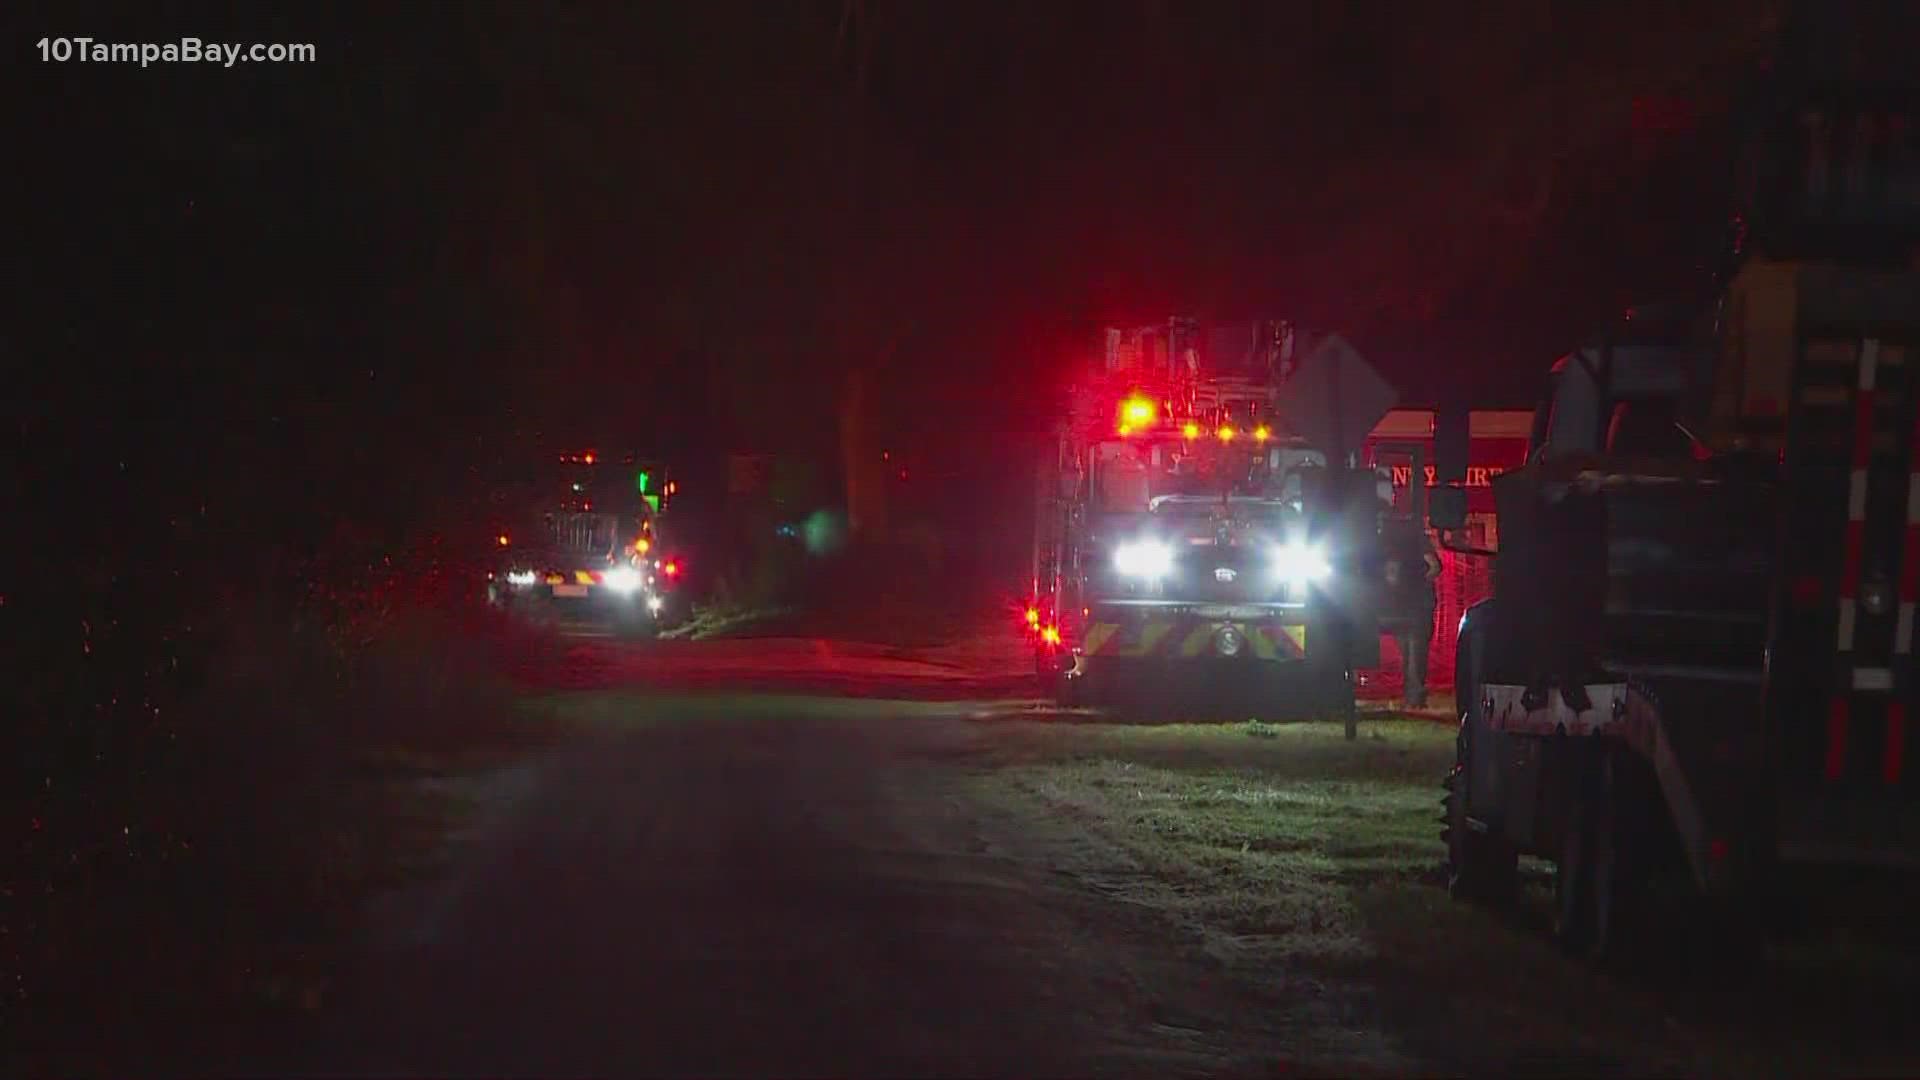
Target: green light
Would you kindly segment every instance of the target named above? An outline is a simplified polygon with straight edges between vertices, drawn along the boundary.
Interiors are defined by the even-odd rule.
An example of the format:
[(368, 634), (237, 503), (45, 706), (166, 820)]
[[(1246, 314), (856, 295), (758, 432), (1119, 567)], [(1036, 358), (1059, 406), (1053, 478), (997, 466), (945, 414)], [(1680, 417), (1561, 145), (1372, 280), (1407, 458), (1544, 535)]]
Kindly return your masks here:
[(637, 490), (643, 494), (647, 492), (650, 485), (650, 473), (644, 469), (638, 472), (636, 479)]
[(659, 510), (659, 506), (660, 496), (651, 494), (643, 494), (643, 499), (656, 514)]

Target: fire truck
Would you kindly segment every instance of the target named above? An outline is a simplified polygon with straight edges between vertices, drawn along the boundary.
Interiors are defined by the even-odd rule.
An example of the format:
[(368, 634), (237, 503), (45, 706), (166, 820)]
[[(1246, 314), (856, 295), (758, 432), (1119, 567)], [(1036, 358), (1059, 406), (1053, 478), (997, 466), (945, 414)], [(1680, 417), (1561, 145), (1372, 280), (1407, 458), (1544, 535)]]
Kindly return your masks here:
[(1350, 468), (1283, 428), (1275, 403), (1298, 358), (1295, 329), (1278, 321), (1208, 327), (1188, 318), (1148, 328), (1107, 330), (1104, 364), (1073, 387), (1071, 405), (1040, 468), (1030, 599), (1024, 614), (1043, 686), (1067, 703), (1176, 705), (1213, 689), (1249, 689), (1269, 712), (1352, 712), (1354, 671), (1379, 661), (1375, 596), (1367, 561), (1375, 555), (1378, 509), (1373, 471)]
[[(1912, 867), (1920, 862), (1920, 781), (1904, 763), (1910, 716), (1920, 699), (1913, 629), (1920, 588), (1920, 188), (1914, 181), (1916, 88), (1833, 82), (1784, 64), (1753, 110), (1735, 256), (1711, 304), (1637, 311), (1553, 364), (1529, 437), (1526, 464), (1492, 479), (1499, 525), (1493, 564), (1493, 595), (1459, 622), (1455, 677), (1462, 709), (1455, 766), (1446, 778), (1444, 836), (1455, 895), (1498, 901), (1513, 896), (1518, 855), (1541, 856), (1555, 863), (1556, 935), (1572, 951), (1599, 956), (1630, 935), (1653, 883), (1671, 870), (1721, 913), (1715, 927), (1740, 926), (1809, 867)], [(1430, 500), (1431, 524), (1451, 536), (1464, 522), (1464, 430), (1458, 413), (1442, 414), (1435, 437), (1441, 487)]]
[(685, 557), (673, 547), (665, 512), (679, 486), (662, 464), (630, 453), (613, 456), (582, 450), (558, 454), (555, 461), (501, 490), (492, 539), (494, 554), (486, 585), (490, 604), (515, 611), (607, 621), (631, 633), (648, 634), (684, 616)]

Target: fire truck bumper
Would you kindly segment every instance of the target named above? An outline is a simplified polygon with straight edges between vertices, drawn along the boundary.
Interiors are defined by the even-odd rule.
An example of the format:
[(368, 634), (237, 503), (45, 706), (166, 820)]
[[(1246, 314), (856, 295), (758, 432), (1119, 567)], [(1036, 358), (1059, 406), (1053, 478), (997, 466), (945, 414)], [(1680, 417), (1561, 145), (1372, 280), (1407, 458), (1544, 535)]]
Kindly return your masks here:
[(1281, 604), (1224, 606), (1158, 602), (1146, 604), (1095, 605), (1081, 634), (1068, 678), (1074, 696), (1091, 704), (1123, 708), (1179, 709), (1198, 703), (1230, 700), (1261, 715), (1311, 715), (1352, 696), (1335, 649), (1327, 643), (1304, 604)]
[(1311, 628), (1303, 605), (1136, 607), (1102, 605), (1095, 608), (1081, 636), (1078, 651), (1083, 659), (1155, 666), (1171, 662), (1296, 663), (1308, 659)]
[(664, 595), (655, 585), (638, 576), (624, 581), (610, 581), (605, 573), (581, 571), (573, 574), (555, 573), (537, 576), (530, 580), (519, 574), (495, 574), (488, 583), (488, 600), (499, 606), (530, 604), (550, 605), (557, 610), (569, 611), (623, 613), (631, 609), (659, 612), (664, 605)]

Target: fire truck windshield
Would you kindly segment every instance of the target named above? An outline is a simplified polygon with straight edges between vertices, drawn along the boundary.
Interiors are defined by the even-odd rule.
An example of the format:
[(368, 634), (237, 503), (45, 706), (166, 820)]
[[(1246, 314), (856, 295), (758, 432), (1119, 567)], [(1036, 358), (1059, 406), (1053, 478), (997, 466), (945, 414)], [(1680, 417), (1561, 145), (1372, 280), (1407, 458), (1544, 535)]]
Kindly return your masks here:
[(1229, 497), (1224, 501), (1216, 497), (1198, 497), (1174, 495), (1156, 498), (1150, 501), (1149, 512), (1158, 518), (1187, 517), (1222, 517), (1254, 525), (1274, 525), (1295, 516), (1299, 511), (1288, 502), (1278, 499), (1259, 497)]
[(1287, 466), (1283, 451), (1222, 449), (1210, 446), (1199, 450), (1175, 446), (1137, 447), (1121, 444), (1101, 444), (1096, 455), (1095, 488), (1097, 508), (1106, 513), (1139, 513), (1166, 507), (1169, 512), (1183, 512), (1180, 507), (1218, 505), (1223, 498), (1238, 504), (1270, 502), (1277, 508), (1298, 495), (1291, 488)]

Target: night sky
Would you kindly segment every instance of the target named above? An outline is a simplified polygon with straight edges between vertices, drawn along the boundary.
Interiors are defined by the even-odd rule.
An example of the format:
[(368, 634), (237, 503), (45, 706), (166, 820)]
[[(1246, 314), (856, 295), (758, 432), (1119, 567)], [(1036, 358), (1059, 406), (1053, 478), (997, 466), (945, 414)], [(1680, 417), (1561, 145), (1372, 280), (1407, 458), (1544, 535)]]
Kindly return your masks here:
[(317, 63), (200, 70), (44, 63), (24, 30), (28, 268), (17, 430), (47, 491), (136, 489), (164, 514), (214, 498), (286, 496), (287, 514), (328, 515), (454, 482), (477, 462), (537, 443), (627, 442), (691, 458), (736, 449), (831, 451), (845, 370), (871, 371), (883, 438), (950, 444), (1040, 428), (1052, 388), (1108, 319), (1269, 316), (1348, 334), (1416, 401), (1461, 387), (1490, 405), (1522, 401), (1552, 351), (1637, 297), (1696, 285), (1719, 240), (1725, 177), (1714, 134), (1777, 6), (1750, 0), (1692, 4), (906, 4), (815, 2), (661, 6), (426, 5), (263, 14), (252, 4), (149, 11), (147, 5), (80, 6), (34, 22), (48, 34), (316, 43)]

